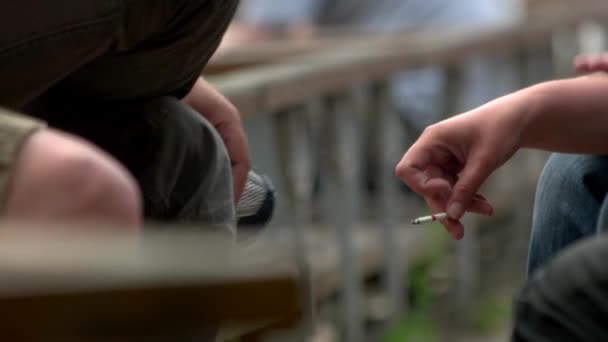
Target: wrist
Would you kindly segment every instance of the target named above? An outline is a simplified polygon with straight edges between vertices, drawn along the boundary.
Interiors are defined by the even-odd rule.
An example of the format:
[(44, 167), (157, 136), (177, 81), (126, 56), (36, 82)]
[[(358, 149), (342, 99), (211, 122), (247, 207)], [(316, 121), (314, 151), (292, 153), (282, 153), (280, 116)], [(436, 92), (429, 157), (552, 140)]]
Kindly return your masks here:
[(539, 133), (543, 131), (535, 129), (543, 111), (546, 106), (546, 98), (543, 90), (541, 86), (533, 86), (510, 95), (513, 99), (512, 110), (510, 111), (512, 127), (514, 133), (518, 138), (518, 148), (531, 148), (536, 147)]

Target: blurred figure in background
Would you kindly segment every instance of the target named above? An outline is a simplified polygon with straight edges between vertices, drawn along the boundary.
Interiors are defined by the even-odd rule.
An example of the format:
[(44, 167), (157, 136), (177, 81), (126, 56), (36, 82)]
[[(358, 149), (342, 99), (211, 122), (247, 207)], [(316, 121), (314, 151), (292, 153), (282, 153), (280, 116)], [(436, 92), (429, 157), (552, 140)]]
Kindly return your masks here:
[[(223, 42), (223, 47), (227, 48), (244, 42), (271, 38), (274, 32), (281, 31), (291, 37), (314, 36), (317, 30), (322, 28), (343, 29), (353, 32), (376, 33), (414, 32), (428, 30), (446, 31), (454, 28), (486, 24), (495, 24), (511, 20), (517, 17), (516, 0), (465, 0), (456, 2), (448, 0), (415, 0), (411, 1), (393, 0), (295, 0), (291, 1), (269, 0), (243, 0), (236, 21), (229, 30)], [(415, 132), (419, 132), (425, 127), (441, 118), (442, 104), (445, 76), (441, 68), (430, 67), (404, 72), (394, 75), (392, 92), (394, 104), (401, 117)], [(512, 90), (509, 86), (497, 90), (496, 85), (500, 86), (502, 77), (497, 77), (495, 70), (498, 66), (478, 61), (474, 61), (465, 66), (464, 75), (465, 83), (468, 87), (461, 102), (461, 111), (476, 106), (492, 98)], [(488, 73), (493, 83), (489, 82)]]

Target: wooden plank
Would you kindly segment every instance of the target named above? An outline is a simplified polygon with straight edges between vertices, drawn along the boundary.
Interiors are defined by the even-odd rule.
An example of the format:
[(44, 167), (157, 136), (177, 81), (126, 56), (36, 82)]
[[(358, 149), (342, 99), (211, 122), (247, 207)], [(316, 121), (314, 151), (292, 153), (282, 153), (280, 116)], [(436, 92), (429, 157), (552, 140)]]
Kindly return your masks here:
[(331, 48), (341, 48), (355, 45), (360, 46), (363, 41), (368, 42), (386, 39), (384, 35), (376, 33), (358, 32), (352, 29), (339, 29), (333, 28), (319, 28), (314, 37), (290, 39), (282, 37), (278, 38), (271, 38), (249, 42), (244, 42), (243, 44), (218, 51), (211, 59), (205, 69), (204, 75), (215, 75), (250, 67), (270, 64), (288, 60), (292, 58), (300, 57)]
[[(328, 227), (318, 226), (304, 226), (302, 230), (304, 234), (308, 262), (312, 269), (316, 300), (321, 301), (333, 295), (339, 288), (340, 256), (337, 243), (332, 231)], [(358, 223), (353, 228), (352, 236), (353, 253), (359, 265), (362, 277), (367, 277), (377, 273), (384, 265), (384, 247), (378, 226)], [(433, 232), (427, 229), (414, 229), (404, 224), (395, 227), (395, 246), (401, 250), (401, 255), (406, 261), (406, 267), (433, 253), (431, 247), (437, 244), (433, 239)], [(289, 234), (285, 234), (278, 237), (267, 238), (262, 236), (256, 243), (255, 249), (264, 249), (271, 245), (288, 245)]]
[(164, 338), (194, 336), (220, 321), (253, 322), (297, 317), (300, 305), (295, 271), (280, 246), (272, 250), (275, 255), (282, 255), (281, 262), (266, 263), (267, 258), (256, 258), (254, 252), (248, 259), (235, 258), (228, 252), (230, 245), (226, 238), (202, 233), (146, 235), (142, 240), (120, 236), (64, 236), (60, 238), (51, 235), (15, 237), (4, 233), (0, 243), (0, 314), (3, 324), (0, 340), (64, 340), (104, 338), (125, 338), (137, 340), (159, 336)]
[(328, 39), (321, 39), (298, 40), (282, 39), (277, 39), (258, 41), (244, 44), (224, 50), (220, 51), (213, 56), (206, 67), (204, 73), (206, 75), (214, 75), (247, 67), (257, 66), (277, 62), (290, 57), (299, 56), (319, 51), (330, 46), (335, 43)]
[[(110, 337), (139, 339), (151, 336), (193, 336), (205, 328), (205, 322), (231, 321), (243, 325), (251, 324), (250, 329), (257, 329), (268, 322), (293, 321), (298, 317), (300, 306), (297, 282), (289, 241), (282, 239), (260, 239), (256, 243), (237, 248), (230, 255), (225, 251), (231, 246), (225, 237), (198, 233), (149, 233), (142, 239), (120, 236), (92, 236), (36, 234), (10, 234), (5, 230), (0, 243), (0, 317), (4, 323), (0, 336), (1, 340), (42, 340)], [(335, 239), (328, 239), (329, 230), (324, 232), (315, 227), (306, 230), (307, 259), (312, 269), (318, 302), (339, 291), (339, 254)], [(359, 226), (353, 232), (354, 256), (360, 263), (364, 277), (379, 271), (383, 263), (383, 248), (375, 228)], [(404, 250), (408, 261), (428, 251), (428, 231), (400, 229), (398, 246)]]
[[(339, 247), (329, 227), (311, 226), (303, 227), (307, 252), (307, 259), (312, 271), (315, 301), (317, 303), (321, 303), (340, 291), (340, 256)], [(378, 274), (384, 266), (384, 245), (377, 226), (360, 224), (353, 228), (353, 252), (361, 271), (361, 276), (365, 278)], [(430, 230), (420, 229), (413, 229), (409, 226), (403, 225), (395, 229), (396, 240), (394, 246), (399, 249), (406, 268), (436, 252), (431, 248), (437, 245)], [(220, 341), (228, 341), (236, 337), (262, 330), (277, 322), (273, 320), (246, 324), (230, 322), (222, 326)], [(267, 238), (262, 235), (251, 249), (267, 249), (272, 246), (288, 244), (289, 234), (285, 234), (278, 237)], [(289, 228), (279, 229), (283, 231)], [(270, 255), (265, 256), (272, 259)]]

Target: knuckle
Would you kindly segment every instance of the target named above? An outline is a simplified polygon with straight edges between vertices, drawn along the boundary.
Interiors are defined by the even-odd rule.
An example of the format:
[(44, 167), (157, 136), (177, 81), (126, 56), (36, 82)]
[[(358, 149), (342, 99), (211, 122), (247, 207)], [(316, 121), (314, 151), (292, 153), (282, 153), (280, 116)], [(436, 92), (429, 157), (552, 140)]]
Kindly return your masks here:
[(461, 198), (461, 199), (465, 196), (470, 197), (474, 196), (476, 192), (476, 190), (472, 189), (469, 185), (463, 184), (456, 184), (454, 190), (455, 194)]
[(421, 134), (421, 137), (426, 136), (428, 136), (433, 135), (436, 130), (436, 124), (432, 125), (431, 125), (424, 128)]
[(421, 138), (423, 136), (427, 137), (440, 135), (441, 130), (442, 132), (442, 127), (444, 126), (443, 121), (442, 121), (435, 123), (424, 128), (421, 134)]
[(405, 163), (400, 163), (400, 164), (396, 166), (394, 171), (396, 176), (397, 177), (402, 181), (408, 185), (410, 185), (411, 179), (412, 181), (411, 167), (409, 164)]
[(241, 122), (242, 118), (241, 119), (241, 114), (238, 108), (232, 103), (228, 100), (226, 100), (226, 107), (227, 113), (232, 116), (238, 121), (236, 122)]
[(405, 176), (406, 171), (406, 167), (402, 164), (401, 163), (396, 166), (394, 171), (396, 176), (401, 179), (403, 179)]

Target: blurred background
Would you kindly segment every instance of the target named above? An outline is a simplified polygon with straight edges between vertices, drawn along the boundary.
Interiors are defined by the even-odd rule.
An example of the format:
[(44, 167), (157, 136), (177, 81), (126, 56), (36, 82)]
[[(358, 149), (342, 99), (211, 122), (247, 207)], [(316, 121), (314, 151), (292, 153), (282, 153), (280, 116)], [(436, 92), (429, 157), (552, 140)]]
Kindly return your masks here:
[(306, 311), (299, 327), (269, 335), (268, 340), (352, 341), (503, 341), (509, 338), (512, 296), (525, 280), (527, 247), (536, 181), (547, 156), (545, 152), (521, 151), (486, 184), (483, 192), (496, 207), (492, 218), (466, 217), (466, 239), (458, 242), (451, 241), (439, 225), (410, 226), (411, 219), (429, 213), (423, 202), (393, 175), (394, 166), (424, 127), (531, 84), (572, 75), (571, 60), (577, 53), (605, 51), (608, 10), (602, 0), (255, 0), (242, 0), (240, 10), (205, 74), (242, 112), (248, 133), (254, 167), (271, 178), (276, 187), (278, 200), (273, 221), (261, 230), (244, 231), (244, 245), (290, 242), (302, 276), (300, 283)]
[[(256, 178), (246, 197), (252, 201), (239, 225), (238, 242), (197, 226), (176, 228), (180, 223), (147, 228), (141, 236), (117, 236), (85, 230), (82, 236), (69, 229), (24, 229), (12, 224), (3, 228), (0, 243), (0, 317), (3, 323), (0, 341), (210, 341), (274, 341), (494, 342), (510, 340), (513, 296), (526, 280), (526, 261), (536, 183), (549, 153), (529, 150), (520, 151), (488, 180), (481, 191), (495, 207), (493, 217), (464, 216), (465, 238), (454, 242), (439, 224), (411, 225), (412, 219), (431, 214), (424, 201), (398, 180), (393, 171), (405, 152), (427, 126), (517, 90), (547, 80), (573, 76), (572, 60), (577, 54), (608, 51), (608, 0), (240, 0), (241, 6), (224, 39), (202, 74), (240, 110), (248, 134), (254, 170), (274, 183), (275, 202), (268, 201), (271, 190), (263, 178)], [(271, 221), (259, 223), (272, 208)]]

